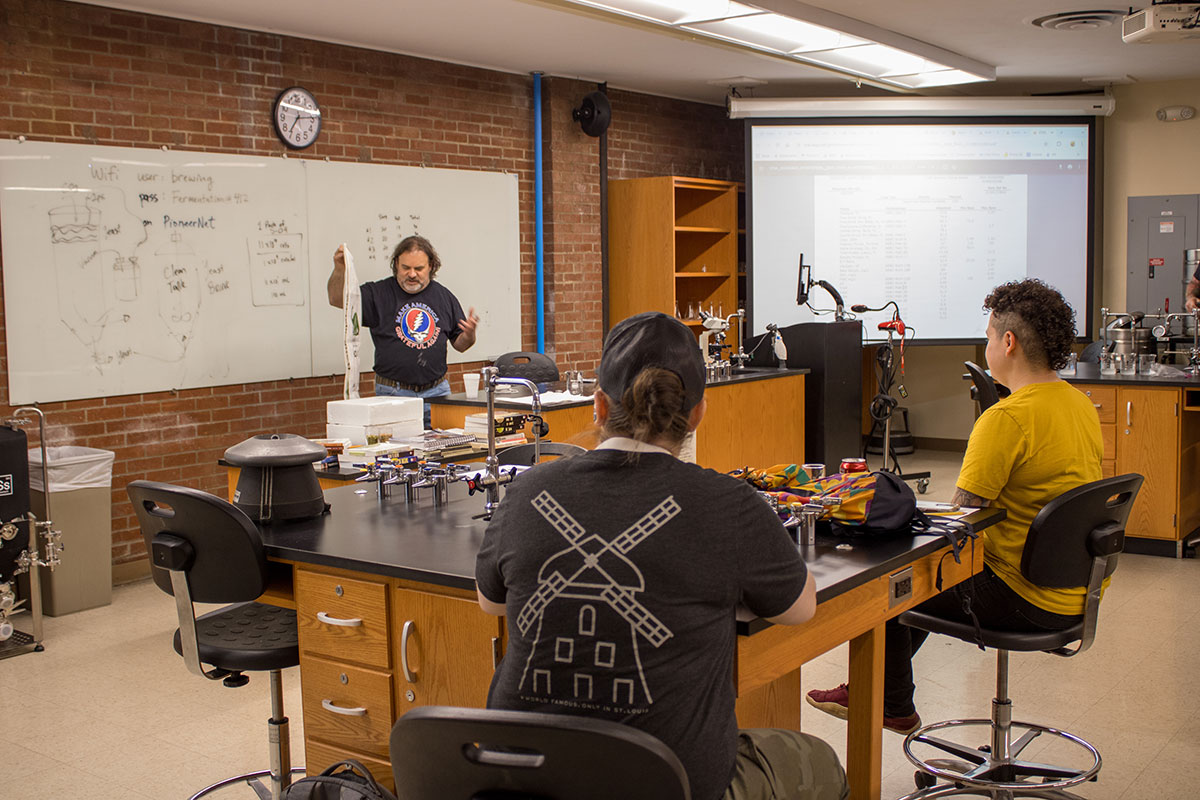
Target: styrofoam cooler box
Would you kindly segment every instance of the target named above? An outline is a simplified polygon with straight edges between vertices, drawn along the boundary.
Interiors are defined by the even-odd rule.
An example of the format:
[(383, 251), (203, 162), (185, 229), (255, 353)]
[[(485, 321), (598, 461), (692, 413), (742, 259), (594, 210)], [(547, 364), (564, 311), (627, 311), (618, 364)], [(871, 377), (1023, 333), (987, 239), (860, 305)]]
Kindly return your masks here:
[(384, 435), (392, 439), (398, 439), (419, 436), (423, 433), (423, 419), (419, 414), (416, 419), (390, 423), (383, 423), (368, 425), (354, 425), (327, 423), (327, 438), (334, 439), (349, 439), (352, 446), (359, 446), (371, 443), (369, 437)]
[(406, 422), (412, 420), (423, 421), (424, 402), (421, 398), (388, 396), (329, 401), (327, 405), (327, 423), (338, 425), (368, 426)]

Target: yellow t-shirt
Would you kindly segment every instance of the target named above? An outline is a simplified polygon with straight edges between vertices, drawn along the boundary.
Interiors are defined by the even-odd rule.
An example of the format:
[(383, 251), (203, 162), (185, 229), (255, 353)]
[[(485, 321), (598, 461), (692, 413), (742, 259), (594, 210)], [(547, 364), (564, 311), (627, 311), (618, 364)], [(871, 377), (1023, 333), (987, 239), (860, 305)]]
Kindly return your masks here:
[(1081, 587), (1065, 589), (1040, 587), (1027, 581), (1020, 573), (1021, 558), (1028, 527), (1042, 507), (1057, 496), (1080, 485), (1100, 479), (1103, 448), (1098, 416), (1089, 398), (1063, 381), (1027, 385), (992, 406), (977, 420), (971, 434), (957, 486), (981, 497), (994, 499), (994, 504), (1007, 509), (1007, 519), (982, 533), (985, 563), (1017, 594), (1042, 609), (1061, 615), (1083, 614), (1086, 589)]

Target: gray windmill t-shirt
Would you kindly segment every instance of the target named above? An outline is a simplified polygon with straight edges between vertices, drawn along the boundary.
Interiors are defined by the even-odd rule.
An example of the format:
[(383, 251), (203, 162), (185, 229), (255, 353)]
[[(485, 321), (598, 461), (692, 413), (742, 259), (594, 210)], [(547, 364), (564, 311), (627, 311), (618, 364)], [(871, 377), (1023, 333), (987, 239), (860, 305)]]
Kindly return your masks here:
[(507, 607), (508, 646), (489, 691), (488, 707), (594, 716), (629, 724), (657, 736), (678, 755), (688, 774), (694, 799), (719, 799), (731, 780), (736, 748), (733, 678), (736, 606), (741, 603), (760, 616), (774, 616), (787, 610), (800, 595), (807, 568), (775, 514), (747, 484), (656, 451), (632, 455), (621, 450), (602, 449), (538, 466), (513, 481), (487, 530), (476, 564), (477, 587), (486, 598)]

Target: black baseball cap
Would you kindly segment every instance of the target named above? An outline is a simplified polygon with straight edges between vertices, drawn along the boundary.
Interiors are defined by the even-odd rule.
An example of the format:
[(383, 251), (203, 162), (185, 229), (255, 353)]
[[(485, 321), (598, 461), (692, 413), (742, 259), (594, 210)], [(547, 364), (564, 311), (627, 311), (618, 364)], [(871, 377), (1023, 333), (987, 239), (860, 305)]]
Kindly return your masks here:
[(682, 380), (685, 396), (685, 411), (690, 411), (702, 400), (706, 381), (703, 360), (695, 335), (680, 321), (662, 312), (645, 312), (627, 318), (612, 328), (605, 339), (599, 368), (597, 372), (599, 388), (612, 400), (619, 404), (625, 390), (631, 386), (640, 372), (647, 367), (658, 367), (674, 373)]

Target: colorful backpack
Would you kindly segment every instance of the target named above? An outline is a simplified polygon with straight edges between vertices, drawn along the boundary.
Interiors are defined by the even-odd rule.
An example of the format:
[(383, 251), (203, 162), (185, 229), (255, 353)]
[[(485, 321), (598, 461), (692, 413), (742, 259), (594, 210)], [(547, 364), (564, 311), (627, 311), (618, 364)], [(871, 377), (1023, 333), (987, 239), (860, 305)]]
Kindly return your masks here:
[(916, 500), (913, 491), (899, 476), (886, 472), (836, 474), (812, 481), (801, 466), (793, 464), (781, 464), (760, 470), (745, 469), (734, 473), (774, 498), (782, 511), (798, 505), (819, 504), (827, 507), (821, 519), (828, 520), (841, 532), (882, 535), (928, 529), (929, 519), (916, 509)]

